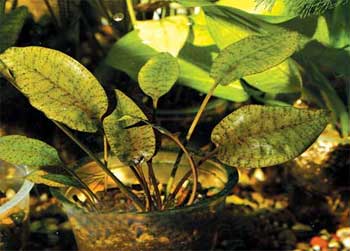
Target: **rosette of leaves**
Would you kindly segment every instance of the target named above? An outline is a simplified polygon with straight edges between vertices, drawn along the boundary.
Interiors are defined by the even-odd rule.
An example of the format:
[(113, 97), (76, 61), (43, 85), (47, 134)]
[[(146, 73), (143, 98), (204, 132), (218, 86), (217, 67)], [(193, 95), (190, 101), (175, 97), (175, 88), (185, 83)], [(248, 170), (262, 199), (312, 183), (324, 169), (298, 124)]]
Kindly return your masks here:
[[(78, 62), (63, 53), (50, 49), (39, 47), (25, 47), (23, 48), (10, 48), (0, 55), (0, 73), (21, 92), (26, 95), (33, 106), (40, 110), (80, 146), (116, 182), (120, 189), (134, 201), (140, 210), (144, 210), (137, 197), (126, 189), (119, 179), (75, 137), (66, 126), (76, 130), (91, 133), (97, 132), (107, 139), (113, 153), (126, 164), (132, 167), (143, 161), (151, 161), (156, 152), (154, 128), (160, 128), (150, 123), (141, 109), (125, 93), (115, 90), (117, 105), (113, 112), (104, 118), (108, 103), (104, 90), (93, 75)], [(300, 110), (290, 107), (246, 106), (230, 114), (215, 127), (211, 138), (217, 147), (215, 151), (219, 160), (227, 165), (249, 168), (269, 166), (285, 162), (302, 153), (319, 135), (329, 120), (324, 110)], [(297, 48), (298, 34), (294, 32), (280, 32), (282, 33), (250, 36), (228, 46), (221, 51), (212, 64), (210, 74), (213, 80), (213, 87), (206, 97), (191, 127), (194, 129), (206, 104), (217, 86), (224, 86), (245, 76), (265, 71), (279, 64), (291, 56)], [(75, 173), (64, 165), (53, 148), (42, 142), (20, 136), (5, 136), (0, 139), (0, 158), (15, 164), (24, 164), (36, 170), (27, 177), (38, 183), (45, 183), (51, 186), (76, 186), (88, 189)], [(141, 68), (139, 75), (140, 84), (145, 93), (151, 96), (155, 102), (163, 95), (169, 91), (178, 78), (181, 71), (178, 67), (176, 58), (166, 53), (160, 53), (148, 60)], [(169, 135), (180, 145), (179, 140)], [(182, 150), (187, 152), (182, 145)], [(191, 132), (187, 138), (189, 141)]]

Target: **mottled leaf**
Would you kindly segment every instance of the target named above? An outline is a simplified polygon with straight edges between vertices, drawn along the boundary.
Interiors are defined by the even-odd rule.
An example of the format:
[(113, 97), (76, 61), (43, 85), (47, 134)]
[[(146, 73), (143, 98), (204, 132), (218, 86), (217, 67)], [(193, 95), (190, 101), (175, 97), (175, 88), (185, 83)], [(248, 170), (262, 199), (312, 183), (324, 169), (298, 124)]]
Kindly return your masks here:
[(226, 85), (245, 76), (265, 71), (279, 64), (293, 54), (297, 47), (298, 43), (298, 34), (294, 32), (283, 32), (264, 36), (258, 36), (256, 35), (250, 36), (230, 45), (221, 51), (219, 55), (214, 61), (211, 71), (211, 75), (219, 84)]
[(171, 54), (167, 53), (161, 53), (149, 59), (146, 64), (142, 67), (138, 75), (139, 84), (142, 90), (148, 95), (152, 97), (154, 104), (156, 108), (158, 99), (169, 91), (175, 83), (179, 76), (179, 66), (176, 58), (174, 58)]
[(108, 103), (104, 90), (96, 79), (87, 69), (74, 59), (58, 51), (41, 47), (32, 47), (16, 48), (7, 49), (3, 54), (0, 54), (0, 60), (10, 69), (14, 76), (17, 86), (29, 99), (30, 103), (35, 107), (43, 112), (51, 119), (61, 122), (74, 129), (86, 132), (93, 132), (97, 131), (100, 119), (107, 109)]
[(112, 151), (123, 162), (127, 163), (140, 161), (142, 159), (148, 160), (152, 158), (155, 152), (156, 141), (153, 129), (149, 125), (133, 126), (140, 121), (139, 120), (129, 116), (129, 115), (141, 118), (147, 120), (147, 118), (140, 108), (128, 97), (120, 91), (116, 89), (117, 102), (117, 106), (113, 113), (104, 119), (103, 124), (106, 135)]
[(324, 110), (314, 110), (298, 109), (290, 107), (270, 107), (264, 106), (250, 105), (242, 108), (232, 113), (223, 119), (214, 129), (211, 136), (212, 140), (218, 147), (218, 159), (229, 165), (245, 168), (256, 168), (270, 166), (279, 164), (295, 158), (307, 149), (317, 138), (328, 123), (328, 113)]
[(26, 136), (12, 135), (0, 137), (0, 159), (4, 160), (10, 163), (17, 165), (26, 165), (32, 167), (47, 166), (51, 166), (58, 165), (62, 164), (57, 152), (54, 148), (47, 144), (38, 140), (25, 137)]
[(13, 46), (16, 41), (26, 19), (28, 15), (28, 11), (26, 7), (20, 7), (1, 17), (0, 18), (0, 53), (11, 46)]
[(36, 184), (44, 184), (51, 187), (76, 187), (81, 188), (81, 184), (71, 176), (60, 174), (53, 174), (41, 169), (37, 169), (39, 170), (35, 170), (25, 177), (29, 180)]

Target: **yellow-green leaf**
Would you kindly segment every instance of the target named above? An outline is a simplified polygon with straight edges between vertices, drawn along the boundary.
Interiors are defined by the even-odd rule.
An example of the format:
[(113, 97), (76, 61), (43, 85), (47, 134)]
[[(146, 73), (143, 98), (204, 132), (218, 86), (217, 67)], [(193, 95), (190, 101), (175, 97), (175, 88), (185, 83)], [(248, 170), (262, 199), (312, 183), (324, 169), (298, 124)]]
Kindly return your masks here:
[(156, 144), (155, 135), (151, 126), (147, 125), (136, 126), (131, 127), (140, 121), (133, 117), (138, 117), (147, 121), (147, 118), (140, 108), (128, 97), (120, 91), (116, 89), (117, 102), (117, 106), (113, 113), (104, 119), (103, 124), (105, 132), (112, 151), (120, 160), (126, 163), (134, 162), (138, 162), (143, 159), (147, 161), (152, 158), (155, 152)]
[(317, 138), (328, 123), (328, 113), (324, 110), (316, 110), (298, 109), (291, 107), (278, 107), (250, 105), (235, 111), (223, 119), (214, 129), (211, 136), (212, 140), (218, 147), (218, 159), (229, 165), (245, 168), (256, 168), (270, 166), (280, 164), (296, 157), (306, 150)]
[(144, 43), (156, 50), (160, 52), (167, 52), (173, 55), (173, 56), (177, 56), (179, 52), (185, 43), (187, 39), (189, 32), (189, 19), (185, 16), (177, 15), (179, 16), (172, 16), (156, 20), (138, 21), (136, 25), (136, 29), (139, 33), (139, 36)]
[(215, 59), (211, 69), (211, 75), (219, 84), (226, 85), (245, 76), (255, 74), (269, 69), (279, 64), (293, 54), (297, 47), (299, 38), (298, 34), (294, 32), (286, 32), (288, 31), (274, 34), (260, 36), (254, 35), (250, 36), (230, 45), (221, 51), (217, 58)]
[(61, 122), (74, 129), (86, 132), (93, 132), (97, 131), (100, 119), (107, 109), (108, 104), (106, 95), (102, 87), (93, 75), (87, 69), (74, 59), (58, 51), (41, 47), (27, 47), (19, 48), (15, 47), (7, 50), (2, 54), (0, 54), (0, 59), (14, 75), (15, 82), (19, 89), (28, 97), (31, 104), (38, 109), (45, 113), (45, 115), (51, 119)]
[(47, 144), (38, 140), (25, 137), (26, 136), (14, 135), (0, 137), (0, 159), (4, 160), (10, 163), (17, 165), (26, 165), (32, 167), (49, 166), (53, 166), (62, 164), (57, 152), (54, 148)]
[(160, 53), (155, 56), (149, 59), (145, 65), (141, 69), (138, 75), (138, 78), (141, 89), (148, 95), (152, 97), (154, 104), (156, 108), (158, 99), (169, 91), (175, 83), (179, 76), (179, 65), (176, 58), (174, 58), (171, 54), (167, 53)]

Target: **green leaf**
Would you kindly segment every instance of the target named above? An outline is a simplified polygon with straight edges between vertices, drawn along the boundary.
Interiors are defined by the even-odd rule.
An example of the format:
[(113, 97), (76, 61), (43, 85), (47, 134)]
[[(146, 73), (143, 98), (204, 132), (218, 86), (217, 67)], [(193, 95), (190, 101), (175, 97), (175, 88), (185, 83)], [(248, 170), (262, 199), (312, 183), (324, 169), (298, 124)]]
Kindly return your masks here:
[(117, 103), (117, 107), (109, 116), (104, 119), (103, 124), (106, 135), (112, 151), (120, 160), (126, 163), (134, 162), (138, 162), (143, 159), (147, 161), (151, 159), (155, 153), (156, 144), (155, 135), (152, 127), (147, 125), (137, 126), (126, 129), (127, 127), (132, 126), (139, 122), (139, 120), (129, 116), (135, 116), (147, 120), (147, 118), (140, 108), (128, 97), (120, 91), (116, 89)]
[(263, 72), (251, 75), (245, 77), (243, 78), (253, 86), (264, 92), (271, 94), (290, 93), (296, 93), (300, 91), (302, 84), (302, 78), (300, 73), (298, 69), (298, 66), (294, 60), (289, 59), (278, 65)]
[(346, 138), (349, 134), (350, 130), (350, 118), (346, 106), (340, 97), (335, 89), (326, 77), (320, 71), (314, 64), (309, 62), (305, 66), (308, 70), (307, 74), (311, 80), (304, 86), (305, 92), (310, 91), (313, 98), (317, 98), (320, 102), (322, 107), (326, 107), (332, 112), (333, 122), (335, 124), (339, 123), (341, 128), (342, 136)]
[(15, 135), (6, 136), (0, 137), (0, 159), (4, 160), (10, 163), (17, 165), (26, 165), (32, 167), (49, 166), (53, 166), (62, 164), (57, 152), (54, 148), (47, 144), (38, 140), (28, 138), (24, 136)]
[(9, 47), (14, 45), (16, 41), (26, 19), (29, 13), (26, 7), (19, 7), (8, 14), (3, 16), (2, 18), (0, 15), (0, 52), (2, 52)]
[(28, 175), (27, 174), (26, 179), (31, 181), (36, 184), (43, 184), (52, 187), (75, 187), (80, 188), (82, 187), (80, 183), (72, 177), (67, 175), (50, 173), (44, 170), (40, 169), (36, 170), (35, 170)]
[(61, 189), (57, 188), (50, 187), (49, 189), (51, 194), (60, 201), (60, 202), (65, 204), (65, 206), (68, 206), (77, 207), (76, 204), (73, 203), (68, 199), (67, 198), (62, 192)]
[(185, 43), (187, 39), (189, 32), (189, 21), (188, 17), (181, 15), (176, 16), (172, 16), (164, 18), (159, 20), (137, 21), (136, 28), (143, 43), (160, 52), (167, 52), (173, 55), (173, 56), (177, 56), (179, 52)]
[(330, 33), (331, 45), (337, 48), (342, 48), (347, 46), (350, 45), (350, 2), (349, 0), (346, 4), (340, 5), (335, 8), (332, 12), (327, 12), (326, 15), (327, 21), (329, 25)]
[(262, 34), (266, 34), (269, 30), (271, 33), (277, 29), (276, 27), (272, 25), (257, 19), (253, 15), (243, 12), (239, 10), (227, 7), (219, 6), (212, 6), (203, 8), (208, 29), (212, 37), (220, 49), (224, 49), (231, 44), (234, 43), (251, 35)]
[(210, 33), (209, 32), (207, 22), (203, 11), (201, 10), (200, 9), (199, 13), (191, 16), (190, 17), (192, 23), (190, 31), (191, 31), (190, 36), (189, 34), (188, 42), (191, 42), (193, 45), (198, 46), (208, 46), (215, 45), (215, 43)]
[(0, 21), (3, 17), (4, 15), (5, 17), (5, 9), (6, 5), (5, 7), (6, 1), (7, 0), (0, 0)]
[(281, 33), (273, 34), (266, 36), (256, 36), (254, 35), (241, 40), (225, 48), (214, 61), (211, 71), (211, 75), (220, 85), (226, 85), (245, 76), (265, 71), (279, 64), (293, 54), (297, 47), (298, 43), (298, 34), (294, 32), (283, 32)]
[(142, 90), (148, 95), (152, 97), (154, 103), (154, 107), (157, 107), (157, 103), (159, 98), (168, 92), (169, 92), (172, 87), (175, 83), (178, 78), (179, 74), (179, 66), (176, 58), (175, 58), (168, 53), (161, 53), (149, 59), (147, 62), (141, 69), (138, 76), (139, 84)]
[(312, 110), (298, 109), (290, 107), (270, 107), (253, 105), (249, 105), (237, 110), (226, 117), (214, 128), (211, 136), (212, 140), (218, 147), (218, 159), (229, 165), (245, 168), (254, 168), (265, 167), (280, 164), (296, 157), (306, 150), (317, 138), (328, 123), (328, 113), (324, 110)]
[(217, 1), (215, 0), (200, 0), (202, 1), (194, 0), (174, 0), (179, 3), (185, 7), (197, 7), (208, 6), (212, 5)]
[(19, 89), (28, 97), (31, 104), (36, 108), (44, 112), (48, 118), (61, 122), (74, 129), (86, 132), (93, 132), (97, 131), (101, 118), (107, 109), (108, 103), (106, 95), (103, 89), (97, 80), (87, 69), (74, 59), (58, 51), (41, 47), (32, 47), (16, 48), (7, 49), (3, 54), (0, 54), (0, 60), (10, 69), (14, 76), (15, 82)]

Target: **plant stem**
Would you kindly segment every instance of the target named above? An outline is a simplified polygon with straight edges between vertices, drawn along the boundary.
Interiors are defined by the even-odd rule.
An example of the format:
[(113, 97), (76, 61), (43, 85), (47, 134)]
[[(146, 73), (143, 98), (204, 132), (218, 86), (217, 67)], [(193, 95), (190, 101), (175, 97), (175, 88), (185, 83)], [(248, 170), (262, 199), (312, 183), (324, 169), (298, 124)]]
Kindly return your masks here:
[(160, 192), (158, 188), (158, 183), (154, 173), (152, 162), (152, 160), (148, 161), (147, 160), (148, 170), (148, 174), (150, 179), (150, 183), (151, 183), (154, 189), (156, 200), (157, 205), (158, 209), (161, 209), (162, 207), (162, 202)]
[(5, 12), (6, 0), (0, 0), (0, 20), (5, 16)]
[(111, 18), (109, 13), (105, 5), (102, 0), (97, 0), (96, 3), (105, 16), (105, 17), (108, 21), (109, 23), (111, 20)]
[(122, 193), (133, 202), (137, 210), (142, 211), (145, 209), (142, 203), (137, 196), (126, 187), (113, 173), (110, 169), (101, 162), (99, 158), (98, 158), (81, 142), (70, 132), (68, 128), (58, 122), (54, 120), (52, 120), (54, 124), (58, 127), (72, 140), (92, 159), (96, 162), (109, 177), (115, 182)]
[(148, 206), (149, 207), (145, 209), (151, 210), (152, 208), (153, 201), (152, 198), (149, 187), (148, 183), (143, 172), (142, 167), (139, 163), (136, 167), (140, 175), (144, 188), (144, 193), (145, 191)]
[[(187, 179), (191, 176), (191, 172), (189, 170), (181, 179), (178, 183), (173, 191), (172, 191), (164, 204), (165, 205), (164, 207), (166, 208), (168, 206), (172, 199), (176, 198), (177, 193), (178, 193)], [(205, 156), (203, 157), (197, 162), (196, 167), (198, 168), (209, 159), (215, 155), (217, 155), (216, 154), (218, 150), (216, 147), (214, 150), (210, 152)]]
[[(191, 138), (195, 128), (197, 125), (209, 101), (219, 83), (217, 81), (211, 88), (208, 92), (203, 101), (188, 131), (185, 140), (184, 145), (185, 147)], [(166, 194), (169, 194), (173, 185), (174, 179), (176, 175), (177, 170), (182, 157), (183, 153), (182, 151), (179, 151), (171, 173), (171, 175), (167, 184), (167, 187)]]
[(60, 26), (59, 25), (58, 19), (57, 19), (51, 6), (49, 2), (47, 1), (49, 0), (44, 0), (44, 2), (53, 20), (54, 24), (58, 30)]
[(186, 136), (186, 141), (189, 141), (194, 131), (194, 130), (198, 123), (209, 101), (219, 83), (215, 83), (208, 92), (203, 101), (189, 129)]
[[(104, 134), (103, 138), (104, 152), (104, 165), (108, 167), (109, 148), (107, 138)], [(103, 175), (105, 175), (104, 180), (104, 187), (106, 193), (108, 189), (108, 177), (106, 173)]]
[(127, 7), (130, 19), (131, 24), (133, 28), (135, 28), (137, 23), (136, 15), (134, 9), (133, 5), (133, 1), (131, 0), (126, 0)]
[(138, 117), (135, 117), (146, 124), (151, 126), (162, 134), (163, 134), (173, 140), (183, 152), (187, 158), (190, 165), (191, 171), (193, 175), (193, 183), (191, 196), (188, 202), (188, 205), (192, 204), (195, 199), (198, 185), (198, 174), (197, 170), (196, 165), (193, 160), (193, 159), (188, 151), (182, 142), (175, 136), (170, 132), (163, 128), (159, 126), (157, 126), (149, 122), (148, 121)]
[(141, 175), (138, 170), (134, 165), (131, 165), (129, 166), (140, 185), (145, 193), (146, 197), (146, 211), (149, 211), (151, 207), (151, 200), (150, 195), (147, 191), (148, 189), (145, 184), (144, 180), (142, 179)]

